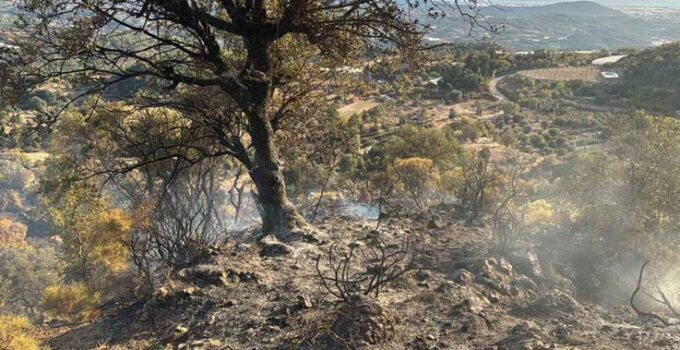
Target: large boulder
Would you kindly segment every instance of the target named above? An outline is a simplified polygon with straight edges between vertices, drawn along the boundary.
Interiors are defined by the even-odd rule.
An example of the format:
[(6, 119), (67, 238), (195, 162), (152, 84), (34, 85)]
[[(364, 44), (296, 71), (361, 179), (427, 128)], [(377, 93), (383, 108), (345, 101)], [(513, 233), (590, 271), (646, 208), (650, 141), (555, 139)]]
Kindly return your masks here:
[(207, 265), (199, 265), (183, 269), (177, 273), (177, 277), (184, 282), (204, 286), (211, 285), (221, 287), (227, 286), (231, 282), (258, 282), (262, 277), (256, 273), (245, 271), (240, 271), (229, 268), (225, 268), (215, 265)]
[(540, 262), (537, 255), (533, 252), (529, 251), (524, 253), (516, 252), (508, 255), (507, 258), (513, 267), (515, 271), (519, 273), (529, 277), (535, 280), (535, 281), (539, 281), (543, 279), (543, 274)]
[(505, 259), (488, 258), (483, 260), (475, 266), (474, 271), (476, 274), (476, 282), (494, 290), (504, 295), (512, 295), (511, 290), (511, 283), (513, 274), (512, 267)]
[(572, 296), (565, 292), (556, 289), (548, 292), (541, 296), (534, 302), (521, 310), (523, 313), (540, 317), (556, 317), (581, 313), (583, 309), (579, 302), (575, 300)]

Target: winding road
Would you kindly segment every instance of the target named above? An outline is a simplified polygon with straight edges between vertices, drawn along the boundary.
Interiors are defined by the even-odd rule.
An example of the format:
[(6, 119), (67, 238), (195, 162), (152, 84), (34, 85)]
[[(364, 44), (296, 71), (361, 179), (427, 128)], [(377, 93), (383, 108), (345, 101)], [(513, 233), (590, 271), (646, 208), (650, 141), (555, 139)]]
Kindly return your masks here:
[(508, 77), (514, 76), (514, 74), (510, 75), (509, 75), (497, 77), (493, 79), (489, 82), (489, 92), (498, 100), (497, 103), (504, 103), (510, 101), (498, 88), (498, 83), (502, 80)]

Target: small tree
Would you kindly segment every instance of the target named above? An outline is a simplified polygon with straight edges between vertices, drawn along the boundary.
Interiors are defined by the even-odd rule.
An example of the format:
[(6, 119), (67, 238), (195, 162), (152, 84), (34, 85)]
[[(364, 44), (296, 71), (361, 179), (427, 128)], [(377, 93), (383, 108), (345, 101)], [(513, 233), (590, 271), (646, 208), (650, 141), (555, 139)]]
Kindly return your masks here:
[(492, 202), (499, 179), (498, 173), (490, 163), (490, 157), (488, 149), (484, 149), (477, 154), (466, 154), (459, 169), (459, 177), (457, 180), (456, 195), (459, 205), (467, 224), (472, 224), (486, 214), (492, 206)]
[(398, 173), (404, 191), (409, 194), (411, 198), (419, 208), (423, 209), (427, 194), (433, 189), (437, 182), (438, 178), (438, 171), (431, 159), (418, 158), (398, 159), (392, 169)]
[[(316, 271), (321, 284), (326, 291), (340, 301), (333, 324), (330, 328), (333, 334), (331, 348), (356, 348), (359, 343), (377, 344), (389, 339), (394, 335), (395, 318), (390, 310), (380, 304), (377, 300), (386, 285), (409, 272), (418, 269), (417, 259), (418, 255), (412, 248), (408, 240), (400, 244), (389, 244), (374, 236), (363, 241), (352, 242), (347, 250), (340, 248), (335, 243), (331, 245), (325, 255), (326, 266), (322, 267), (322, 253), (316, 258)], [(334, 340), (340, 340), (342, 344), (337, 344)]]
[(379, 228), (385, 216), (385, 211), (390, 204), (390, 200), (394, 194), (398, 183), (400, 181), (399, 174), (393, 174), (396, 172), (380, 171), (375, 171), (369, 173), (364, 183), (364, 187), (366, 198), (369, 203), (378, 207), (378, 220), (376, 225), (376, 229)]
[(136, 212), (140, 219), (132, 228), (131, 243), (132, 256), (135, 264), (143, 274), (149, 287), (154, 287), (157, 278), (167, 278), (167, 272), (194, 264), (206, 256), (209, 246), (226, 236), (226, 226), (219, 203), (226, 204), (226, 195), (218, 187), (216, 170), (204, 163), (176, 177), (174, 181), (168, 185), (160, 196), (148, 198), (146, 202), (138, 203)]
[(16, 49), (10, 47), (2, 46), (0, 49), (0, 110), (8, 106), (13, 103), (16, 103), (19, 99), (27, 82), (17, 73), (22, 66), (26, 64), (26, 56), (21, 55)]
[[(525, 222), (524, 213), (519, 212), (518, 207), (524, 203), (532, 191), (531, 184), (522, 179), (523, 172), (526, 170), (526, 164), (518, 153), (507, 153), (501, 163), (497, 165), (500, 176), (499, 186), (492, 208), (492, 227), (493, 241), (497, 248), (504, 254), (510, 253), (516, 246), (525, 228)], [(533, 215), (530, 221), (535, 222)]]
[(386, 285), (405, 274), (419, 268), (417, 262), (417, 253), (413, 251), (411, 242), (407, 240), (403, 244), (392, 245), (384, 242), (377, 238), (370, 238), (364, 242), (356, 241), (350, 244), (348, 252), (339, 252), (337, 244), (332, 244), (328, 249), (325, 260), (328, 267), (325, 271), (321, 266), (322, 254), (318, 255), (316, 259), (316, 268), (317, 274), (324, 288), (327, 292), (341, 300), (349, 302), (357, 298), (361, 295), (370, 296), (377, 298)]
[(116, 278), (125, 274), (130, 264), (130, 253), (129, 246), (132, 221), (128, 214), (121, 210), (113, 208), (91, 188), (85, 187), (72, 188), (60, 198), (56, 199), (50, 203), (50, 216), (56, 228), (56, 233), (63, 241), (63, 259), (67, 266), (67, 274), (70, 279), (86, 282), (91, 289), (99, 291), (110, 290), (110, 287), (116, 285)]

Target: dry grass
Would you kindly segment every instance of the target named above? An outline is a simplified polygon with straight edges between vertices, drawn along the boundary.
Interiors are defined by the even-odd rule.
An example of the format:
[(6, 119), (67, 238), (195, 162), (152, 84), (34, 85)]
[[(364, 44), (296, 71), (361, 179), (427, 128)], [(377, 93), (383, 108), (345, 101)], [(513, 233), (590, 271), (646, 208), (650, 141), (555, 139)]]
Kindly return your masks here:
[(599, 70), (591, 65), (586, 67), (574, 67), (552, 68), (529, 70), (519, 72), (520, 75), (535, 79), (557, 81), (574, 81), (579, 80), (589, 82), (596, 82), (600, 81), (600, 77)]

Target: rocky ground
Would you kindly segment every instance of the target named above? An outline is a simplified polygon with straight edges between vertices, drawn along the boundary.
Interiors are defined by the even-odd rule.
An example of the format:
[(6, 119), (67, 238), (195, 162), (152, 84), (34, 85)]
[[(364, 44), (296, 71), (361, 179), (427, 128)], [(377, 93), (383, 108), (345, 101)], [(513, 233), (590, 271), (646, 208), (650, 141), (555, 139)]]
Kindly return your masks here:
[[(214, 247), (205, 263), (178, 271), (170, 284), (159, 289), (151, 300), (114, 306), (99, 320), (89, 324), (54, 329), (49, 344), (52, 349), (330, 349), (356, 348), (377, 349), (527, 349), (680, 349), (680, 336), (677, 331), (650, 320), (640, 319), (629, 307), (605, 308), (578, 302), (570, 293), (544, 281), (530, 257), (513, 259), (514, 265), (489, 251), (489, 235), (485, 230), (465, 227), (432, 213), (415, 218), (387, 219), (376, 232), (375, 222), (346, 217), (327, 218), (317, 226), (323, 234), (323, 243), (286, 245), (269, 239), (249, 244), (230, 242)], [(316, 273), (316, 258), (327, 251), (334, 241), (338, 250), (348, 251), (351, 245), (361, 245), (366, 236), (382, 238), (388, 247), (397, 247), (408, 239), (419, 253), (417, 261), (419, 269), (397, 278), (375, 299), (371, 297), (358, 298), (349, 305), (326, 291)], [(364, 266), (360, 259), (355, 268)]]

